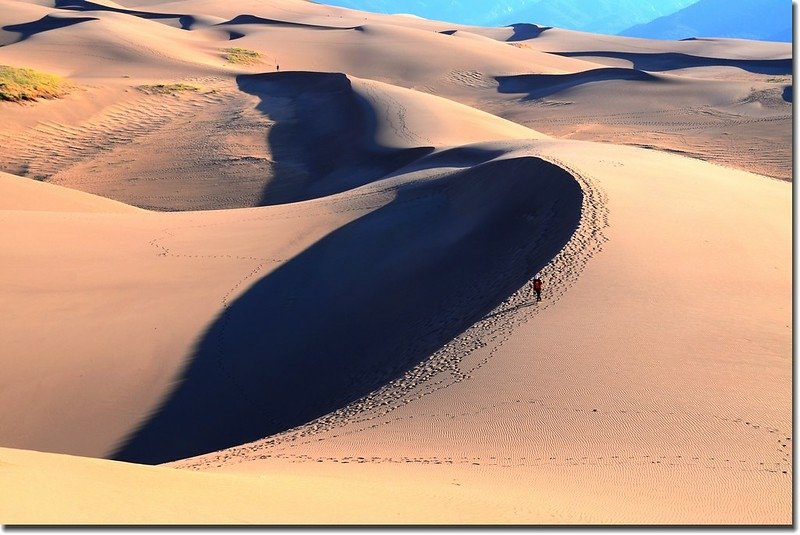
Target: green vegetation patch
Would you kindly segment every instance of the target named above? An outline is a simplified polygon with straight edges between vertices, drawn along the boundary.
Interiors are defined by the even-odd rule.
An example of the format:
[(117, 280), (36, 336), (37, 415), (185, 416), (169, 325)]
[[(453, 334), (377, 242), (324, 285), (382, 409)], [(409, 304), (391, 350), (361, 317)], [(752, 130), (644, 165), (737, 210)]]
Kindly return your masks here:
[(181, 92), (185, 92), (189, 91), (196, 92), (200, 90), (199, 86), (181, 83), (174, 83), (170, 84), (159, 84), (141, 85), (136, 88), (147, 94), (154, 94), (173, 95)]
[(18, 102), (23, 101), (32, 101), (42, 98), (57, 98), (67, 93), (71, 87), (70, 83), (61, 77), (56, 75), (25, 68), (18, 68), (4, 65), (0, 65), (0, 101)]
[(252, 50), (240, 48), (224, 48), (222, 51), (226, 60), (231, 63), (248, 65), (260, 62), (261, 55), (259, 52)]

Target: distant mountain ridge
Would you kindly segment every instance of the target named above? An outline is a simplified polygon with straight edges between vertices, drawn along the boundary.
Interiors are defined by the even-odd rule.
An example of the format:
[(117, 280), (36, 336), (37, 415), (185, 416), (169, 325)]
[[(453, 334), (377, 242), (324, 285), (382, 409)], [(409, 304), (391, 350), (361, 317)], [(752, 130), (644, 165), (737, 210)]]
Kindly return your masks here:
[(613, 34), (637, 24), (646, 22), (677, 11), (698, 0), (497, 0), (490, 2), (478, 0), (408, 0), (400, 2), (396, 0), (326, 0), (321, 3), (354, 9), (383, 13), (411, 13), (427, 18), (463, 24), (482, 25), (507, 25), (515, 23), (530, 22), (550, 26), (583, 31)]
[(792, 6), (789, 0), (701, 0), (696, 3), (676, 12), (644, 24), (634, 26), (619, 33), (625, 36), (665, 39), (683, 39), (691, 37), (724, 37), (789, 42), (792, 42)]
[[(463, 24), (478, 25), (490, 25), (512, 13), (528, 6), (538, 0), (499, 0), (492, 2), (477, 0), (407, 0), (400, 2), (396, 0), (316, 0), (320, 3), (353, 9), (387, 14), (408, 13), (431, 19)], [(519, 22), (515, 20), (509, 22)]]
[(678, 11), (699, 0), (536, 0), (529, 2), (522, 8), (504, 13), (491, 22), (495, 24), (508, 24), (522, 22), (529, 22), (561, 28), (595, 33), (614, 34), (638, 24), (645, 23)]
[(729, 37), (790, 42), (792, 38), (792, 9), (790, 0), (498, 0), (491, 2), (479, 0), (326, 0), (321, 3), (354, 9), (382, 13), (408, 13), (432, 19), (462, 24), (503, 26), (518, 23), (529, 23), (595, 33), (659, 39), (681, 39), (691, 37)]

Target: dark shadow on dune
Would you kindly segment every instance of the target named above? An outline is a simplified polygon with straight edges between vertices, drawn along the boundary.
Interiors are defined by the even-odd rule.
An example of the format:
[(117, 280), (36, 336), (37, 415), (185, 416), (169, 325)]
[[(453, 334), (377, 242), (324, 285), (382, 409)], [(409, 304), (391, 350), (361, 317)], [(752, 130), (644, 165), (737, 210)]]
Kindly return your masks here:
[(130, 15), (149, 20), (154, 20), (163, 22), (170, 21), (175, 21), (177, 27), (186, 30), (190, 30), (196, 22), (196, 18), (190, 15), (178, 14), (158, 13), (122, 8), (117, 8), (95, 3), (88, 0), (55, 0), (55, 7), (62, 9), (74, 11), (104, 11)]
[(452, 30), (443, 30), (437, 33), (439, 33), (445, 35), (451, 36), (455, 34), (458, 30), (454, 29)]
[[(20, 37), (13, 42), (20, 42), (25, 40), (36, 34), (48, 31), (67, 27), (84, 22), (99, 20), (94, 17), (73, 17), (69, 18), (57, 17), (51, 15), (47, 15), (38, 20), (26, 23), (3, 26), (2, 30), (19, 33)], [(13, 43), (4, 43), (8, 45)]]
[(268, 134), (274, 162), (273, 177), (265, 188), (261, 201), (262, 206), (300, 201), (341, 192), (366, 184), (386, 175), (433, 151), (433, 147), (398, 149), (383, 147), (375, 143), (376, 117), (372, 107), (354, 92), (350, 80), (342, 73), (297, 72), (278, 72), (236, 77), (240, 90), (259, 96), (262, 100), (257, 108), (276, 122)]
[(610, 67), (576, 73), (564, 74), (538, 74), (503, 76), (495, 77), (499, 84), (498, 91), (502, 93), (517, 94), (527, 94), (524, 100), (529, 100), (541, 98), (575, 87), (591, 83), (605, 81), (628, 80), (647, 82), (661, 82), (660, 78), (645, 72), (633, 69), (615, 68)]
[(386, 176), (388, 177), (441, 167), (458, 168), (463, 168), (475, 166), (488, 162), (504, 154), (506, 151), (502, 149), (481, 147), (480, 145), (469, 145), (445, 149), (431, 154), (414, 161), (406, 166), (393, 173)]
[(521, 41), (539, 37), (544, 31), (551, 29), (551, 27), (538, 26), (538, 25), (526, 23), (519, 23), (510, 25), (514, 32), (506, 41), (509, 42)]
[(621, 59), (631, 61), (634, 69), (655, 72), (697, 67), (735, 67), (753, 73), (761, 74), (784, 75), (792, 73), (792, 59), (759, 60), (714, 58), (678, 53), (640, 53), (609, 51), (580, 51), (578, 52), (552, 52), (555, 54), (567, 57), (604, 57)]
[(321, 25), (317, 25), (272, 19), (264, 18), (248, 14), (244, 14), (235, 17), (228, 21), (216, 24), (216, 26), (254, 24), (283, 27), (303, 28), (307, 29), (330, 30), (354, 30), (358, 28), (353, 26), (345, 27), (341, 27)]
[(421, 362), (497, 306), (557, 254), (576, 229), (580, 219), (582, 191), (572, 176), (555, 165), (530, 157), (491, 162), (427, 181), (404, 183), (390, 203), (338, 229), (248, 288), (205, 332), (178, 385), (165, 402), (114, 455), (115, 459), (149, 464), (170, 461), (253, 441), (301, 425), (368, 394)]
[(785, 102), (789, 102), (789, 103), (793, 102), (793, 92), (792, 85), (789, 85), (784, 88), (782, 93), (782, 97)]

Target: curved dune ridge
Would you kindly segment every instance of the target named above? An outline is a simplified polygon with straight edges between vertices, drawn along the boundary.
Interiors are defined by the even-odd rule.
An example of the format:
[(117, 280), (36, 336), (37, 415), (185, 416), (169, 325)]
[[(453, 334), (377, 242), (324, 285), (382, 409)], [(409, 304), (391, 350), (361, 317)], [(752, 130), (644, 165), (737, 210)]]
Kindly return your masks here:
[(372, 181), (404, 166), (435, 148), (426, 146), (394, 148), (374, 143), (378, 126), (377, 112), (355, 93), (348, 77), (341, 73), (286, 72), (241, 76), (236, 80), (240, 89), (260, 97), (259, 109), (277, 121), (269, 132), (269, 145), (273, 147), (274, 177), (264, 188), (261, 204), (277, 204), (308, 199), (345, 191)]
[[(97, 264), (102, 272), (65, 270), (69, 285), (46, 268), (30, 271), (21, 283), (54, 320), (71, 308), (86, 306), (81, 293), (106, 284), (129, 287), (109, 304), (127, 301), (132, 314), (140, 306), (150, 310), (145, 316), (122, 314), (101, 319), (102, 310), (86, 310), (91, 319), (76, 330), (104, 325), (103, 338), (71, 336), (60, 344), (88, 360), (57, 382), (82, 401), (49, 428), (15, 420), (13, 412), (26, 397), (10, 403), (4, 417), (11, 445), (106, 456), (151, 463), (169, 461), (253, 440), (323, 415), (367, 393), (421, 361), (521, 285), (566, 242), (579, 217), (580, 193), (560, 170), (533, 158), (499, 160), (509, 148), (474, 146), (436, 148), (443, 143), (467, 143), (476, 139), (530, 139), (542, 136), (523, 127), (442, 99), (365, 81), (354, 83), (343, 74), (290, 72), (238, 77), (238, 84), (261, 99), (256, 108), (275, 122), (267, 132), (277, 170), (264, 190), (261, 204), (286, 204), (274, 215), (242, 216), (236, 211), (186, 213), (187, 220), (145, 213), (135, 220), (97, 223), (77, 216), (61, 231), (98, 245), (110, 236), (122, 241), (112, 255), (93, 246), (74, 251), (57, 248), (66, 265)], [(91, 409), (95, 430), (82, 436), (64, 432), (71, 426), (86, 426), (85, 406), (97, 403), (97, 389), (81, 390), (97, 376), (83, 373), (111, 340), (147, 333), (153, 344), (115, 353), (108, 366), (150, 363), (134, 373), (143, 377), (159, 376), (155, 387), (144, 382), (123, 402), (129, 408), (120, 412), (112, 406)], [(496, 280), (495, 285), (467, 298), (451, 264), (470, 251), (496, 248), (495, 254), (459, 261), (465, 280)], [(167, 296), (159, 295), (166, 283), (198, 261), (215, 265), (200, 268), (208, 286), (195, 292), (191, 278)], [(341, 313), (355, 329), (351, 337), (330, 326), (330, 304), (340, 302)], [(550, 237), (531, 250), (529, 223), (545, 218)], [(185, 307), (188, 298), (206, 302), (186, 317), (179, 316), (164, 329), (164, 315)], [(304, 402), (282, 395), (300, 390), (303, 377), (321, 391)], [(298, 216), (308, 219), (308, 230), (295, 226), (288, 250), (283, 228)], [(31, 357), (46, 350), (18, 338), (11, 343)], [(371, 307), (384, 300), (395, 304), (383, 319), (372, 315)], [(521, 273), (506, 263), (524, 251), (531, 257)], [(430, 124), (423, 147), (411, 127)], [(334, 373), (338, 357), (353, 352), (351, 364)], [(150, 258), (137, 267), (123, 268), (133, 254)], [(243, 229), (263, 238), (231, 241)], [(429, 102), (443, 110), (421, 114), (416, 108)], [(317, 372), (288, 379), (317, 362)], [(562, 207), (557, 221), (549, 214), (554, 203)], [(297, 354), (307, 355), (310, 361), (297, 369)], [(45, 346), (64, 336), (55, 328)], [(235, 193), (235, 183), (220, 188), (226, 196)], [(300, 293), (308, 276), (319, 282)], [(367, 373), (358, 371), (370, 358), (375, 362)], [(56, 221), (44, 221), (38, 230), (45, 233)], [(315, 199), (320, 202), (293, 208), (298, 201)], [(480, 197), (498, 187), (490, 203)], [(210, 408), (197, 409), (202, 399), (210, 400)], [(58, 397), (38, 402), (55, 407)], [(239, 419), (227, 418), (238, 409), (244, 411)], [(218, 237), (212, 240), (205, 229), (210, 226)], [(31, 183), (33, 190), (55, 186)], [(375, 361), (379, 345), (386, 356)], [(275, 329), (259, 330), (262, 321)], [(289, 371), (274, 374), (292, 361)], [(386, 238), (387, 227), (399, 229)], [(344, 300), (343, 287), (354, 296)], [(316, 338), (316, 346), (301, 347)], [(31, 224), (20, 217), (14, 224)], [(102, 129), (86, 129), (94, 136)]]
[(653, 71), (666, 71), (696, 67), (718, 66), (725, 67), (736, 67), (749, 72), (780, 75), (792, 73), (792, 58), (782, 59), (738, 59), (705, 57), (679, 53), (640, 53), (609, 51), (576, 51), (574, 52), (561, 52), (560, 54), (569, 57), (602, 57), (622, 59), (632, 63), (634, 69)]
[(116, 459), (147, 463), (161, 463), (244, 443), (295, 427), (346, 405), (398, 377), (449, 342), (534, 276), (564, 245), (578, 224), (581, 202), (580, 188), (570, 175), (555, 166), (532, 158), (492, 161), (439, 178), (396, 187), (391, 202), (334, 231), (260, 280), (255, 280), (243, 294), (225, 304), (222, 314), (205, 332), (178, 387), (147, 422), (114, 455)]
[[(67, 76), (76, 88), (63, 98), (20, 105), (0, 102), (0, 302), (0, 495), (0, 521), (10, 523), (258, 523), (789, 524), (792, 512), (791, 339), (791, 46), (733, 40), (656, 41), (586, 34), (528, 24), (483, 29), (410, 17), (371, 14), (295, 0), (50, 1), (0, 1), (0, 63)], [(240, 65), (225, 58), (228, 47), (241, 48), (253, 61)], [(540, 302), (531, 282), (537, 273), (545, 282)]]
[(649, 82), (660, 81), (657, 77), (644, 71), (633, 69), (611, 68), (601, 68), (574, 74), (552, 75), (547, 74), (539, 75), (525, 75), (497, 77), (499, 84), (498, 91), (502, 93), (528, 93), (527, 99), (538, 99), (585, 84), (597, 82), (621, 80), (629, 80)]
[(0, 200), (0, 210), (31, 211), (76, 212), (99, 212), (103, 213), (116, 212), (131, 212), (136, 213), (141, 211), (134, 207), (105, 198), (86, 194), (65, 188), (46, 184), (4, 173), (0, 173), (0, 180), (3, 196)]
[(94, 17), (70, 17), (46, 15), (39, 20), (18, 24), (10, 24), (2, 27), (4, 32), (16, 33), (20, 35), (15, 39), (6, 39), (2, 44), (7, 45), (26, 40), (33, 36), (44, 32), (67, 27), (77, 23), (99, 20)]

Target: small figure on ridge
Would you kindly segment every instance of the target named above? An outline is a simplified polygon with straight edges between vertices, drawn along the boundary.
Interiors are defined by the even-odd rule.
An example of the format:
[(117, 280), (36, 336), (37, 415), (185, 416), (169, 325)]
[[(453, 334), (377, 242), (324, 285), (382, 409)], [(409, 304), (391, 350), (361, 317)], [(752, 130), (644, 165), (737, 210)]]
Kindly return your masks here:
[(536, 294), (537, 300), (537, 302), (542, 300), (541, 299), (542, 281), (539, 277), (539, 275), (537, 275), (534, 279), (533, 284), (534, 282), (534, 290)]

